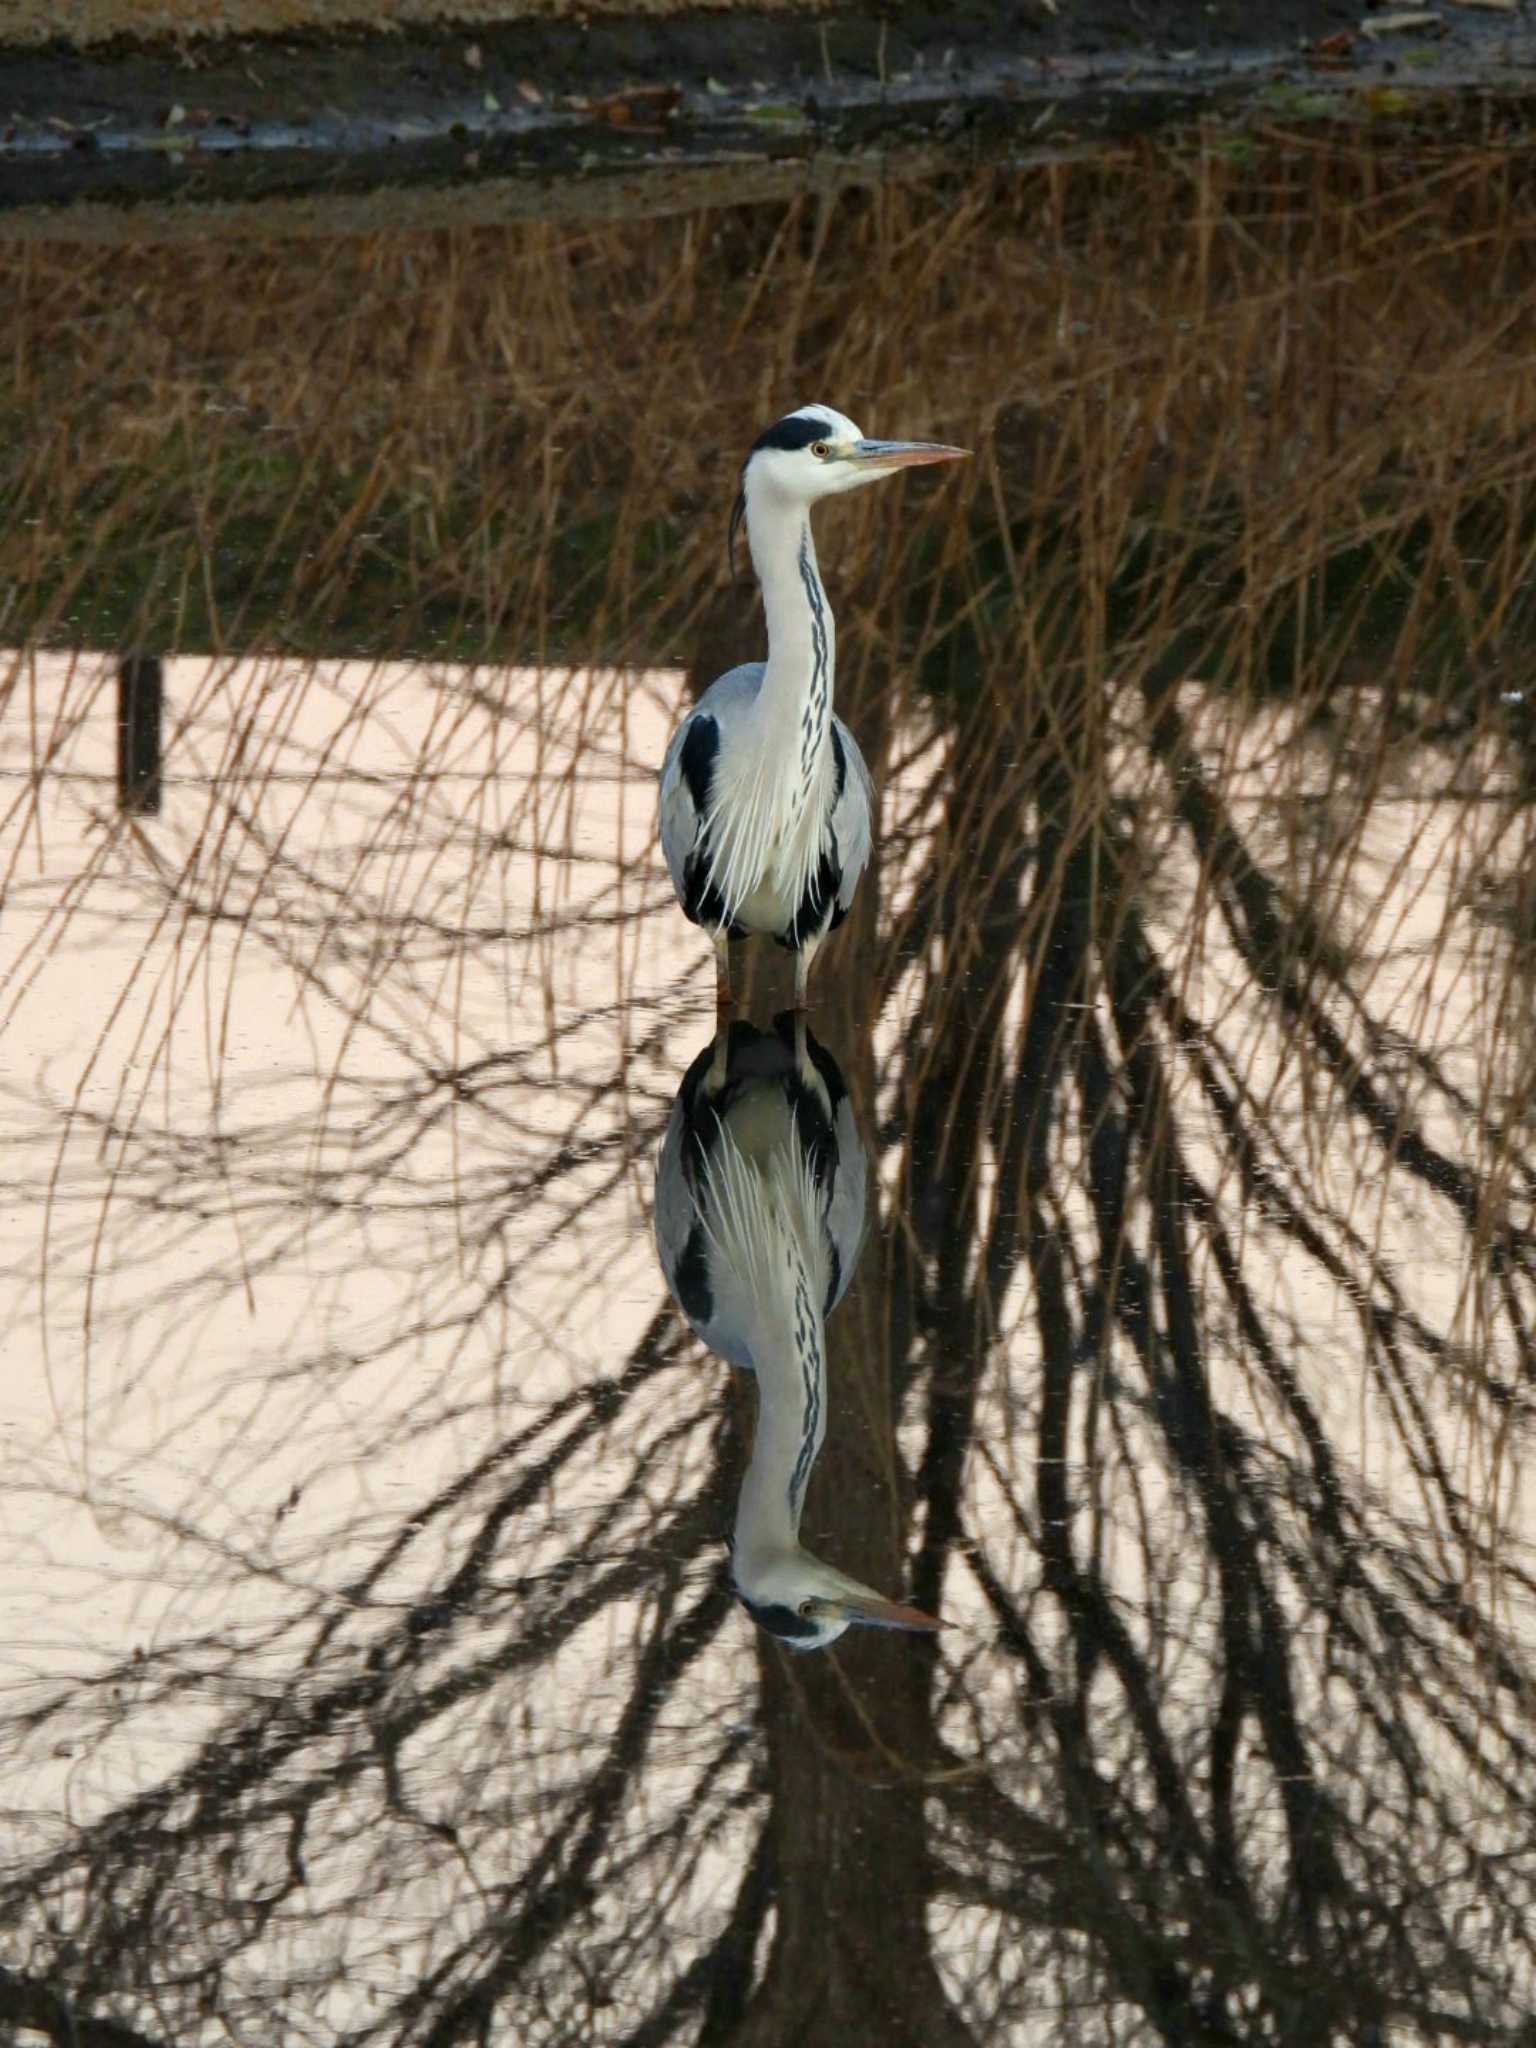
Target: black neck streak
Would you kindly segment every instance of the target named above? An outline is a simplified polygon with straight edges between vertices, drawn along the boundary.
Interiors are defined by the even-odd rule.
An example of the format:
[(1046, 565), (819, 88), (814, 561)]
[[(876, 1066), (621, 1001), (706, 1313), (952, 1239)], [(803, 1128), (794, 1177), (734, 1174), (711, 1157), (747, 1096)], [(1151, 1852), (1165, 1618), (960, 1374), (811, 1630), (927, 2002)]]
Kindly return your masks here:
[(831, 666), (826, 595), (817, 574), (808, 521), (804, 527), (798, 557), (798, 568), (810, 612), (812, 635), (812, 676), (800, 722), (800, 776), (802, 800), (808, 796), (829, 723)]
[(816, 1454), (824, 1371), (820, 1335), (805, 1272), (799, 1261), (791, 1257), (795, 1273), (794, 1295), (795, 1349), (802, 1375), (802, 1440), (789, 1483), (788, 1500), (791, 1514), (796, 1515)]

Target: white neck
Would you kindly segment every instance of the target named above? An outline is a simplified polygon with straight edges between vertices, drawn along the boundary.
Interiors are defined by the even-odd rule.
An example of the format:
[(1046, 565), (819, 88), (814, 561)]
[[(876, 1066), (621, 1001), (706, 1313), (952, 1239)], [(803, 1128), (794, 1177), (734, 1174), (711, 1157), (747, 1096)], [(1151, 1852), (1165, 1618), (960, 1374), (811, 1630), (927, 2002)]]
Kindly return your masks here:
[(749, 478), (747, 500), (748, 542), (762, 589), (768, 637), (767, 669), (756, 703), (763, 741), (783, 749), (796, 763), (802, 788), (808, 795), (816, 769), (827, 747), (831, 721), (835, 662), (835, 622), (821, 579), (806, 506), (790, 502)]
[(749, 1571), (753, 1560), (796, 1548), (807, 1482), (824, 1438), (827, 1387), (823, 1322), (813, 1280), (803, 1261), (796, 1260), (781, 1289), (761, 1300), (749, 1330), (758, 1388), (758, 1413), (752, 1452), (738, 1500), (735, 1541), (740, 1564)]
[(823, 1312), (828, 1280), (821, 1198), (811, 1165), (792, 1132), (757, 1159), (748, 1158), (728, 1125), (710, 1160), (706, 1220), (716, 1251), (717, 1293), (731, 1298), (742, 1323), (758, 1386), (758, 1415), (752, 1453), (737, 1505), (736, 1542), (742, 1564), (795, 1547), (807, 1481), (824, 1437), (827, 1387)]

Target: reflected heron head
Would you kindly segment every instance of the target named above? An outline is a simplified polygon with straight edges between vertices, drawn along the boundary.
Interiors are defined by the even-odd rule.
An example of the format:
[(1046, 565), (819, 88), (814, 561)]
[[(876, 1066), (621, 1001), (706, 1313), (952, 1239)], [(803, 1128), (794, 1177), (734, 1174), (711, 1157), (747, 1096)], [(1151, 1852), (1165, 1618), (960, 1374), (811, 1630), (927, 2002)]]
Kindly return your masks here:
[(807, 1651), (828, 1647), (852, 1627), (861, 1626), (930, 1635), (944, 1626), (942, 1620), (917, 1608), (894, 1602), (802, 1550), (744, 1562), (739, 1552), (732, 1554), (733, 1580), (742, 1603), (756, 1624), (794, 1650)]

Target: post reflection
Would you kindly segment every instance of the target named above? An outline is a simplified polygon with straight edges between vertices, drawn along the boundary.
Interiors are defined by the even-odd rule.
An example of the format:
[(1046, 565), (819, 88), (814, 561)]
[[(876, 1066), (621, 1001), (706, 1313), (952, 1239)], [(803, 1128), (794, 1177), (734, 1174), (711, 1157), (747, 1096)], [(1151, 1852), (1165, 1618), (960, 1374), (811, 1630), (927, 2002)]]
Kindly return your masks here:
[(885, 1597), (809, 1553), (798, 1539), (806, 1486), (825, 1437), (828, 1402), (825, 1322), (848, 1287), (865, 1234), (867, 1159), (841, 1069), (798, 1013), (784, 1012), (767, 1032), (742, 1021), (723, 1027), (692, 1062), (675, 1098), (658, 1161), (654, 1212), (658, 1254), (669, 1288), (692, 1328), (720, 1358), (754, 1375), (758, 1391), (756, 1430), (737, 1505), (731, 1548), (732, 1581), (744, 1606), (762, 1628), (799, 1651), (827, 1647), (855, 1624), (926, 1633), (941, 1626), (935, 1617)]

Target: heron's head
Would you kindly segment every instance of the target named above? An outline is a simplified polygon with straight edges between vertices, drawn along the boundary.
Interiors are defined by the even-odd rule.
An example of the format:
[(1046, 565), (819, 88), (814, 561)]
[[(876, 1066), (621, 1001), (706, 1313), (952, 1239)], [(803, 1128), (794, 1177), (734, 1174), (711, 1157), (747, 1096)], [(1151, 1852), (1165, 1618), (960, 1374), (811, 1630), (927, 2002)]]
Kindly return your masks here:
[(813, 404), (797, 408), (766, 429), (752, 446), (743, 469), (741, 491), (733, 511), (730, 530), (732, 543), (741, 518), (757, 503), (766, 501), (806, 509), (822, 498), (853, 490), (905, 468), (953, 461), (966, 457), (970, 451), (943, 444), (913, 441), (886, 441), (866, 438), (855, 423), (829, 406)]
[(931, 1635), (944, 1625), (941, 1620), (915, 1608), (888, 1601), (872, 1589), (826, 1565), (801, 1549), (784, 1554), (755, 1559), (746, 1568), (739, 1553), (733, 1555), (733, 1576), (741, 1602), (757, 1624), (795, 1650), (812, 1650), (827, 1647), (853, 1626), (869, 1626)]

